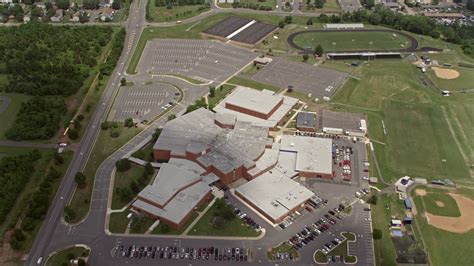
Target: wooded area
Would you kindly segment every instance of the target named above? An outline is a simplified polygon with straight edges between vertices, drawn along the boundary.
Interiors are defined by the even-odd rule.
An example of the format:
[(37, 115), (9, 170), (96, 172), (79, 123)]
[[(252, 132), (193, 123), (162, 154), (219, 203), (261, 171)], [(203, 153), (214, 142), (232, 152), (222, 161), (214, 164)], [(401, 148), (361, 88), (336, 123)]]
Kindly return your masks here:
[[(1, 90), (37, 96), (23, 104), (15, 120), (14, 124), (4, 135), (9, 139), (18, 140), (49, 139), (56, 134), (62, 117), (66, 112), (64, 98), (78, 93), (88, 77), (95, 74), (91, 71), (97, 69), (98, 60), (112, 37), (114, 30), (110, 27), (84, 27), (54, 26), (43, 23), (30, 23), (15, 27), (0, 27), (0, 63), (0, 75), (6, 76), (7, 82)], [(121, 53), (125, 33), (123, 29), (114, 39), (113, 48), (106, 63), (100, 65), (101, 75), (110, 75)]]

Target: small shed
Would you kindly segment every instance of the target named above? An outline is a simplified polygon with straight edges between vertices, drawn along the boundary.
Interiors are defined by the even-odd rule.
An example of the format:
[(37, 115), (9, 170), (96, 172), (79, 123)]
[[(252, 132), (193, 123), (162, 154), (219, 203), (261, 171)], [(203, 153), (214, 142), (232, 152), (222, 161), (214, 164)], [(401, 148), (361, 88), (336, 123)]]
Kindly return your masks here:
[(377, 184), (378, 182), (378, 181), (377, 177), (370, 177), (369, 179), (369, 183), (372, 184)]
[(404, 217), (403, 222), (403, 224), (412, 224), (413, 220), (413, 218), (409, 216), (405, 216), (407, 217)]
[(391, 222), (391, 226), (394, 227), (401, 227), (402, 225), (402, 221), (397, 219), (392, 219)]
[(407, 197), (404, 201), (405, 208), (408, 210), (411, 210), (412, 208), (412, 203), (410, 199), (408, 198)]

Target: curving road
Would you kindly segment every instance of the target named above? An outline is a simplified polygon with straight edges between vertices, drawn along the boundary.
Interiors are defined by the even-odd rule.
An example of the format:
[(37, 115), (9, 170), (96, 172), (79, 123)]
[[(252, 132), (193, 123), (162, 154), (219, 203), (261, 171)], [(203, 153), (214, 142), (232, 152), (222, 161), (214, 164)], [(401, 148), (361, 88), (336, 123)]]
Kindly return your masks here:
[[(154, 129), (166, 123), (165, 116), (157, 120), (105, 160), (99, 167), (95, 177), (90, 210), (87, 217), (80, 223), (76, 225), (66, 225), (61, 222), (64, 207), (72, 196), (75, 188), (74, 177), (76, 172), (82, 170), (86, 163), (89, 155), (100, 131), (100, 124), (106, 117), (118, 89), (121, 77), (124, 73), (144, 27), (148, 25), (159, 26), (173, 26), (177, 23), (146, 23), (145, 19), (146, 5), (146, 0), (137, 0), (132, 3), (128, 20), (124, 25), (127, 31), (124, 49), (112, 76), (108, 83), (90, 122), (85, 131), (84, 136), (78, 146), (71, 163), (50, 207), (27, 259), (26, 265), (37, 265), (38, 258), (47, 257), (50, 253), (63, 247), (78, 244), (88, 245), (92, 250), (89, 265), (133, 265), (139, 262), (119, 257), (116, 251), (117, 244), (128, 245), (136, 244), (147, 245), (177, 245), (187, 247), (197, 247), (210, 246), (233, 247), (242, 246), (252, 248), (254, 262), (269, 265), (275, 265), (266, 260), (266, 249), (288, 239), (305, 225), (314, 221), (316, 216), (310, 215), (303, 216), (290, 228), (282, 232), (278, 232), (256, 216), (255, 220), (265, 228), (267, 233), (261, 240), (234, 240), (192, 239), (143, 235), (112, 235), (106, 231), (106, 214), (109, 203), (108, 199), (111, 175), (115, 166), (115, 161), (127, 155), (139, 144), (149, 138)], [(172, 77), (154, 77), (153, 79), (172, 83), (183, 88), (184, 96), (182, 103), (175, 106), (170, 112), (177, 114), (184, 112), (186, 105), (201, 97), (205, 92), (201, 86), (193, 85)], [(363, 204), (355, 204), (354, 209), (354, 214), (343, 220), (339, 225), (338, 230), (344, 230), (353, 231), (359, 234), (368, 234), (360, 227), (360, 221), (367, 212), (362, 212)], [(330, 234), (323, 234), (307, 248), (302, 251), (302, 259), (297, 265), (312, 265), (312, 252), (334, 236)], [(214, 13), (236, 11), (219, 9), (213, 4), (211, 10), (193, 18), (187, 19), (182, 23), (193, 23)], [(373, 265), (373, 256), (366, 254), (368, 247), (361, 244), (355, 248), (362, 254), (359, 261), (366, 265)], [(322, 211), (335, 207), (347, 192), (332, 196), (332, 201)], [(252, 213), (246, 207), (237, 201), (232, 195), (228, 194), (229, 200), (248, 213)], [(192, 265), (222, 265), (222, 262), (213, 262), (193, 261)], [(139, 264), (155, 264), (164, 262), (148, 260), (140, 260)], [(139, 81), (150, 78), (142, 75), (128, 77)], [(185, 261), (174, 261), (173, 264), (190, 264)], [(245, 10), (249, 13), (262, 13), (258, 11)], [(355, 189), (349, 186), (344, 186), (340, 189)], [(287, 14), (275, 10), (274, 14)], [(289, 263), (278, 263), (284, 265)]]

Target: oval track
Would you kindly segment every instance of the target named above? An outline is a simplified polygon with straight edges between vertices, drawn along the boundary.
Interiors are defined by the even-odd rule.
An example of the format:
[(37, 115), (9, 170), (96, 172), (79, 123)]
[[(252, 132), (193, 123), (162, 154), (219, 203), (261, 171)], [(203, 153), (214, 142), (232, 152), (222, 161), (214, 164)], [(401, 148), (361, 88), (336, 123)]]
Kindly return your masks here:
[(332, 51), (328, 50), (327, 52), (347, 52), (345, 53), (354, 52), (413, 52), (417, 50), (418, 46), (418, 41), (412, 36), (402, 32), (394, 30), (370, 29), (362, 29), (360, 30), (309, 30), (297, 32), (290, 34), (287, 40), (290, 46), (301, 51), (306, 52), (314, 52), (314, 49), (306, 49), (298, 45), (294, 42), (294, 38), (299, 35), (308, 33), (317, 32), (323, 32), (321, 33), (328, 32), (383, 32), (401, 35), (407, 38), (411, 43), (409, 47), (398, 49), (392, 49), (358, 50), (344, 50)]

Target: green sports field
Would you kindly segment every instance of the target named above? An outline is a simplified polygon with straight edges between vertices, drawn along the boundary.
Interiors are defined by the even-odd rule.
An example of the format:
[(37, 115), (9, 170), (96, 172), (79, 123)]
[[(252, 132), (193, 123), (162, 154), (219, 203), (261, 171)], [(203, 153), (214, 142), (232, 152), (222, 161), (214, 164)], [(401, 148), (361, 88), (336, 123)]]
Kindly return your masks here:
[[(424, 214), (427, 210), (425, 206), (423, 197), (417, 195), (413, 189), (412, 195), (417, 211), (417, 215), (415, 215), (415, 222), (417, 230), (417, 235), (421, 234), (423, 242), (430, 259), (430, 265), (438, 266), (447, 265), (474, 265), (474, 259), (472, 255), (472, 247), (474, 243), (474, 229), (468, 232), (463, 234), (454, 233), (442, 230), (429, 225)], [(474, 190), (470, 189), (462, 189), (455, 192), (471, 198), (474, 198)], [(439, 191), (443, 194), (452, 193), (452, 191)], [(441, 213), (441, 215), (447, 216), (446, 213)], [(429, 195), (431, 190), (427, 189)]]
[[(439, 189), (424, 189), (428, 192), (425, 196), (421, 196), (421, 200), (426, 211), (434, 215), (454, 217), (460, 217), (461, 215), (460, 211), (456, 202), (449, 194), (447, 194), (445, 190)], [(443, 204), (439, 206), (437, 204)]]
[(402, 49), (410, 46), (410, 41), (405, 37), (400, 35), (387, 32), (310, 32), (306, 33), (300, 34), (294, 38), (295, 43), (301, 47), (306, 48), (313, 48), (320, 44), (323, 48), (324, 51), (362, 50), (379, 50)]

